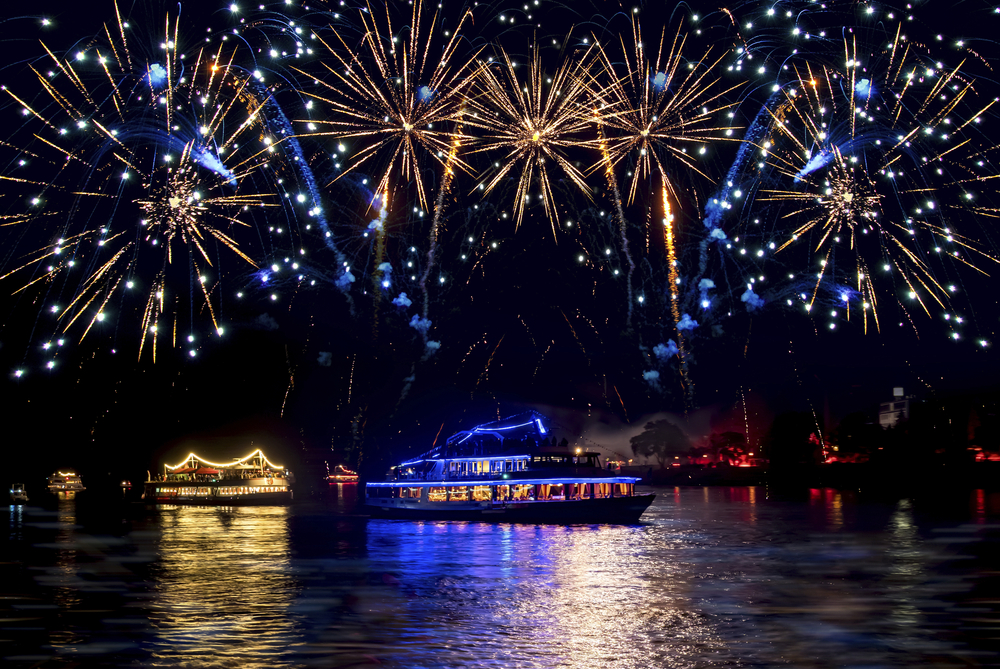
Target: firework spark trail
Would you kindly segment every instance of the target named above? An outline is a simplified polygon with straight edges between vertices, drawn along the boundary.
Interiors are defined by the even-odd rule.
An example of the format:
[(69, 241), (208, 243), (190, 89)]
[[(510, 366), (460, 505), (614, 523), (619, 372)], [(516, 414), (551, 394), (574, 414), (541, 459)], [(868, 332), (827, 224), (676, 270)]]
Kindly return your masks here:
[(499, 52), (499, 67), (485, 67), (477, 80), (481, 90), (468, 101), (473, 112), (466, 122), (481, 131), (470, 153), (504, 153), (493, 175), (481, 177), (478, 187), (486, 197), (513, 173), (518, 172), (513, 206), (515, 229), (520, 227), (533, 183), (537, 180), (544, 211), (556, 239), (557, 210), (548, 163), (553, 162), (587, 198), (591, 199), (591, 188), (585, 183), (584, 174), (564, 155), (567, 149), (577, 144), (591, 124), (590, 114), (582, 113), (588, 89), (584, 73), (589, 65), (591, 47), (575, 59), (566, 58), (551, 77), (545, 78), (537, 42), (531, 56), (527, 83), (518, 78), (514, 61), (502, 48)]
[[(424, 319), (429, 319), (429, 310), (430, 296), (427, 287), (427, 280), (436, 261), (436, 252), (441, 222), (445, 206), (445, 197), (449, 193), (454, 174), (456, 162), (461, 145), (461, 121), (463, 109), (459, 111), (457, 122), (456, 133), (444, 167), (444, 173), (435, 204), (431, 228), (429, 235), (429, 246), (427, 251), (425, 268), (420, 278), (419, 285), (423, 295), (423, 302), (422, 315)], [(422, 331), (425, 346), (428, 340), (427, 331)]]
[(374, 264), (375, 268), (372, 275), (374, 297), (372, 318), (373, 326), (372, 336), (375, 342), (378, 338), (378, 331), (379, 309), (381, 302), (382, 289), (387, 282), (384, 267), (387, 235), (386, 226), (390, 210), (389, 189), (387, 185), (381, 197), (381, 205), (379, 209), (379, 218), (368, 227), (374, 229), (376, 244)]
[(682, 319), (679, 304), (680, 297), (678, 292), (679, 278), (679, 271), (674, 240), (674, 232), (673, 228), (674, 218), (671, 212), (669, 198), (670, 186), (665, 182), (661, 189), (663, 212), (663, 228), (664, 240), (667, 252), (669, 284), (671, 311), (674, 329), (677, 337), (679, 368), (686, 407), (691, 408), (694, 394), (692, 382), (689, 375), (687, 355), (685, 348), (685, 339), (683, 334)]
[(309, 216), (314, 217), (323, 235), (323, 241), (327, 248), (334, 253), (334, 259), (337, 267), (345, 267), (346, 257), (337, 245), (327, 217), (323, 207), (318, 204), (322, 201), (322, 195), (316, 181), (315, 177), (303, 150), (298, 136), (295, 135), (291, 123), (281, 106), (273, 95), (264, 93), (266, 107), (268, 112), (268, 117), (281, 127), (282, 138), (276, 143), (283, 145), (290, 154), (297, 174), (305, 184), (309, 197), (310, 202), (314, 204), (313, 208), (309, 210)]
[(591, 360), (590, 355), (587, 351), (572, 324), (562, 309), (558, 310), (563, 317), (574, 339), (587, 360), (588, 368), (591, 364)]
[(482, 372), (478, 378), (474, 387), (473, 392), (477, 389), (482, 382), (487, 376), (492, 363), (497, 351), (502, 343), (503, 339), (505, 338), (505, 334), (503, 334), (491, 353)]
[(611, 160), (603, 130), (600, 113), (595, 110), (594, 123), (598, 130), (599, 143), (602, 159), (605, 169), (605, 177), (612, 189), (622, 246), (629, 268), (627, 276), (627, 306), (626, 329), (630, 329), (632, 325), (633, 305), (633, 291), (632, 282), (636, 264), (631, 256), (627, 234), (627, 220), (623, 209), (621, 196), (613, 164)]

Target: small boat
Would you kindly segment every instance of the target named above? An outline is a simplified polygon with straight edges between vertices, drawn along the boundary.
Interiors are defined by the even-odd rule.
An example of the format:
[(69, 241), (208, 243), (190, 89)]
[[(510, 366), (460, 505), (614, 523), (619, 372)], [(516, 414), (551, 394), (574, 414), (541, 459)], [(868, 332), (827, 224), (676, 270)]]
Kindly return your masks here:
[(342, 465), (336, 465), (332, 474), (328, 474), (326, 478), (329, 483), (355, 483), (358, 481), (359, 477), (357, 473), (348, 469)]
[(10, 500), (12, 504), (20, 504), (29, 502), (26, 492), (25, 485), (22, 483), (12, 483), (10, 490)]
[(232, 505), (277, 505), (289, 503), (292, 498), (293, 474), (283, 467), (270, 462), (261, 450), (257, 450), (250, 454), (227, 463), (213, 463), (192, 453), (178, 465), (165, 465), (163, 474), (150, 478), (144, 484), (142, 499), (148, 504)]
[(124, 490), (131, 489), (132, 485), (130, 480), (122, 480), (120, 483), (120, 487)]
[(636, 476), (623, 476), (612, 466), (602, 465), (599, 453), (569, 447), (565, 441), (558, 445), (548, 438), (543, 416), (530, 412), (509, 419), (480, 425), (451, 436), (444, 444), (431, 449), (420, 456), (392, 467), (386, 481), (366, 483), (365, 505), (374, 517), (424, 519), (479, 520), (495, 522), (596, 523), (636, 523), (652, 501), (655, 495), (635, 493)]
[(86, 489), (79, 475), (72, 471), (65, 472), (61, 471), (57, 471), (48, 478), (48, 491), (56, 493), (73, 493), (82, 491)]

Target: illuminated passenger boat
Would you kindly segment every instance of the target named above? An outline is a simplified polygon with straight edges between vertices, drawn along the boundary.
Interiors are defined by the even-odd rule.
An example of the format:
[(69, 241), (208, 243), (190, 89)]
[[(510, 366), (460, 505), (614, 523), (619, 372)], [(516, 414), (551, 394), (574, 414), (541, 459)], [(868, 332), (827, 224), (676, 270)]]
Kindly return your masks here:
[(622, 476), (616, 469), (601, 465), (599, 453), (550, 444), (542, 416), (532, 412), (506, 420), (485, 424), (452, 435), (445, 443), (416, 458), (391, 468), (387, 481), (367, 483), (365, 504), (373, 516), (395, 518), (481, 520), (504, 522), (592, 523), (598, 522), (635, 523), (653, 500), (653, 494), (635, 494), (636, 477)]
[(74, 472), (70, 471), (68, 472), (58, 471), (48, 478), (48, 490), (55, 493), (79, 492), (86, 489), (82, 482), (81, 478)]
[(20, 504), (29, 502), (25, 487), (23, 483), (12, 483), (10, 490), (10, 499), (12, 504)]
[(357, 473), (348, 469), (342, 465), (337, 465), (332, 473), (328, 474), (327, 479), (328, 483), (355, 483), (358, 481), (359, 477)]
[(259, 449), (248, 455), (226, 464), (210, 462), (192, 453), (180, 465), (164, 465), (164, 473), (145, 482), (142, 498), (149, 504), (241, 505), (278, 505), (287, 503), (293, 498), (292, 485), (294, 480), (291, 472), (270, 462)]

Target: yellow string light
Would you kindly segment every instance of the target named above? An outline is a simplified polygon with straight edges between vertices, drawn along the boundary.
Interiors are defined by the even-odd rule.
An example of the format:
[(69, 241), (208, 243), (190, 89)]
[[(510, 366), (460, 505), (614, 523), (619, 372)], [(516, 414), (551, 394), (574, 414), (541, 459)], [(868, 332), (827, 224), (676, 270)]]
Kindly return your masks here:
[(239, 465), (256, 456), (259, 455), (268, 466), (275, 469), (284, 470), (283, 466), (276, 465), (268, 460), (260, 448), (252, 453), (231, 463), (223, 464), (210, 462), (191, 452), (184, 461), (177, 465), (165, 465), (166, 469), (173, 470), (179, 469), (192, 460), (196, 460), (206, 465), (222, 468), (230, 468)]

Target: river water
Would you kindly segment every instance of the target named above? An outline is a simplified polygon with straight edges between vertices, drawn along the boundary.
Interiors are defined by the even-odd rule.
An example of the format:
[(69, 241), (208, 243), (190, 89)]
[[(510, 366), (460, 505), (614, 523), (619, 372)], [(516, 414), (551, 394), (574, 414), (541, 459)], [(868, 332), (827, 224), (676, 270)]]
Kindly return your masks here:
[(7, 667), (552, 667), (592, 669), (663, 667), (1000, 667), (1000, 496), (978, 490), (948, 494), (948, 501), (896, 499), (871, 501), (827, 488), (778, 497), (763, 487), (661, 488), (640, 525), (563, 526), (369, 520), (354, 514), (354, 486), (330, 489), (330, 495), (284, 507), (232, 508), (163, 507), (149, 512), (134, 504), (88, 503), (83, 497), (10, 508), (0, 540), (0, 665)]

